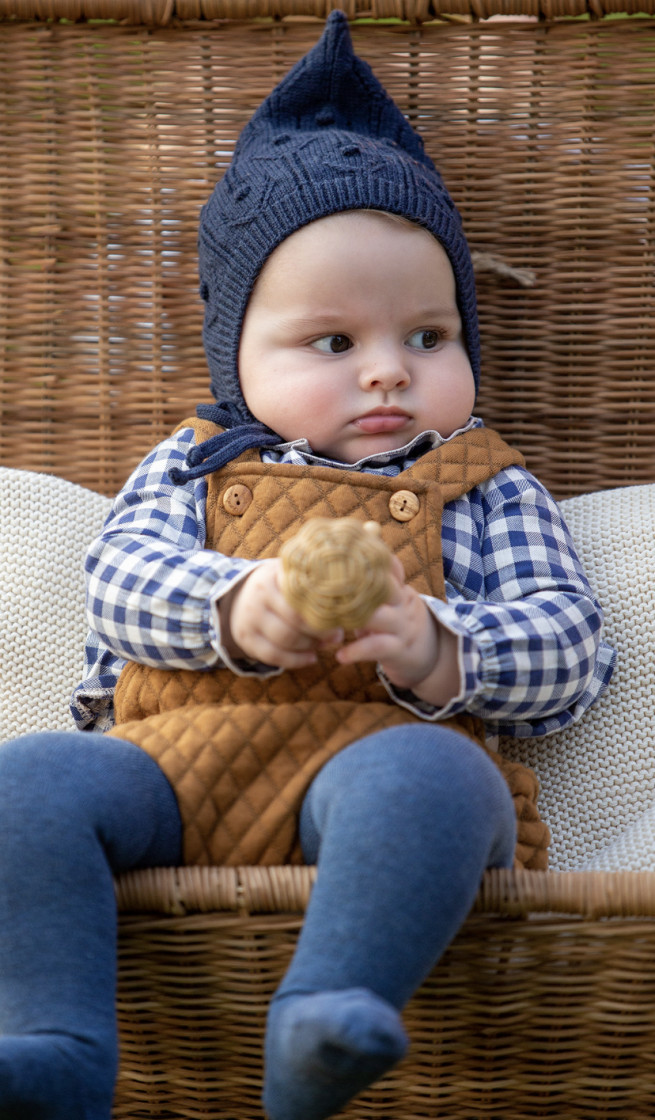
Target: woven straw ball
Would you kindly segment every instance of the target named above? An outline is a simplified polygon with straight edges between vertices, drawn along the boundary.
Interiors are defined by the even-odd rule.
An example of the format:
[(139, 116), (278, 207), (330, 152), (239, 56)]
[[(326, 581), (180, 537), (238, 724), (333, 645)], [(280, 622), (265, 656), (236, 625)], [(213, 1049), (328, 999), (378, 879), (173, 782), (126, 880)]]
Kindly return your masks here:
[(318, 517), (309, 520), (295, 536), (284, 544), (280, 552), (282, 563), (282, 590), (288, 602), (313, 629), (326, 630), (339, 627), (345, 630), (355, 630), (365, 626), (374, 611), (388, 599), (390, 592), (391, 553), (381, 539), (379, 526), (374, 522), (362, 522), (350, 517), (335, 519)]

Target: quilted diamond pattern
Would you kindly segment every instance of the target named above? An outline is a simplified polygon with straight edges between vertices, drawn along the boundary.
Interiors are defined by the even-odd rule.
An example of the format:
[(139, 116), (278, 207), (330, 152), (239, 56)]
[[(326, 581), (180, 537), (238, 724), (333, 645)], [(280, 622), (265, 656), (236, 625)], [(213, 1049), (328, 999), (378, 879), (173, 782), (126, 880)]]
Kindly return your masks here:
[(329, 757), (357, 738), (406, 721), (404, 712), (386, 703), (357, 704), (347, 701), (328, 702), (305, 702), (286, 704), (197, 705), (126, 724), (111, 733), (137, 742), (156, 758), (174, 787), (181, 805), (193, 805), (193, 812), (185, 816), (185, 857), (189, 862), (242, 864), (265, 863), (274, 864), (300, 860), (297, 844), (297, 811), (308, 784)]
[[(327, 652), (314, 667), (266, 679), (239, 677), (224, 669), (201, 673), (151, 668), (131, 663), (123, 671), (116, 694), (117, 725), (111, 733), (139, 744), (159, 762), (175, 789), (185, 827), (185, 859), (191, 863), (272, 864), (298, 860), (297, 813), (309, 783), (328, 758), (353, 741), (383, 728), (412, 721), (415, 717), (391, 702), (372, 665), (343, 667)], [(355, 517), (380, 523), (384, 541), (400, 557), (408, 580), (422, 593), (445, 595), (441, 550), (441, 516), (443, 504), (522, 458), (490, 430), (480, 428), (448, 442), (394, 479), (331, 468), (270, 467), (249, 451), (209, 480), (207, 510), (207, 548), (255, 559), (276, 556), (282, 543), (310, 516)], [(516, 766), (508, 776), (517, 808), (520, 856), (531, 865), (542, 859), (547, 836), (535, 810), (536, 779)], [(406, 522), (394, 519), (390, 499), (399, 490), (410, 490), (418, 500), (417, 513)], [(481, 730), (466, 716), (449, 723), (482, 742)], [(218, 430), (206, 422), (192, 421), (200, 441)], [(225, 497), (236, 486), (249, 499), (236, 504)]]

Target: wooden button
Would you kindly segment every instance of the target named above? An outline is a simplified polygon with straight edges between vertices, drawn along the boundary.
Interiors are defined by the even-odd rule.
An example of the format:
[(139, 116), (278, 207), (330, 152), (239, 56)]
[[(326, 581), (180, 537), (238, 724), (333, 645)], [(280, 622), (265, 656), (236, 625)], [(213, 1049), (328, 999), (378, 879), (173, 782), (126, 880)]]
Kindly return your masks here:
[(234, 516), (239, 516), (243, 515), (251, 504), (253, 496), (249, 488), (242, 484), (235, 484), (227, 489), (223, 496), (223, 505), (225, 510), (230, 514)]
[(407, 490), (403, 490), (393, 493), (389, 500), (389, 509), (392, 516), (395, 520), (402, 522), (409, 521), (418, 513), (420, 506), (419, 498), (413, 493)]

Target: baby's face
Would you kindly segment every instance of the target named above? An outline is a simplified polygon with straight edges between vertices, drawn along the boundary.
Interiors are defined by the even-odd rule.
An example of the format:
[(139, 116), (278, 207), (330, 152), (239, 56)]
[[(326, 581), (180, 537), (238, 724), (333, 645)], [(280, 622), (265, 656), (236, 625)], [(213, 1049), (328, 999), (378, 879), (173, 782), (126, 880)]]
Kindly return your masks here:
[(316, 221), (293, 234), (272, 253), (255, 285), (244, 320), (239, 355), (239, 370), (243, 395), (253, 414), (288, 441), (306, 436), (314, 452), (344, 463), (400, 447), (428, 428), (448, 437), (469, 419), (475, 396), (474, 380), (463, 340), (453, 272), (445, 251), (428, 232), (371, 212), (348, 212)]

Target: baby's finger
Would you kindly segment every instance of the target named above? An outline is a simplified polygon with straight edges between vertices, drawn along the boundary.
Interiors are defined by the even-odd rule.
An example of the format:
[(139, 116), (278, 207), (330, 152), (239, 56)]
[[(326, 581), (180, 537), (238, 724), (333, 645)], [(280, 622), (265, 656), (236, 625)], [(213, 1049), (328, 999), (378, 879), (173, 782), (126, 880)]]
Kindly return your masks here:
[(337, 651), (335, 656), (341, 664), (352, 664), (359, 661), (372, 661), (377, 662), (398, 656), (399, 650), (396, 635), (379, 632), (368, 632), (344, 646)]
[[(389, 583), (389, 593), (385, 602), (373, 615), (372, 620), (380, 610), (386, 606), (395, 607), (401, 604), (406, 593), (406, 585), (404, 581), (404, 573), (399, 561), (397, 569), (392, 562)], [(368, 621), (370, 626), (371, 620)]]
[(366, 625), (354, 632), (356, 640), (371, 634), (398, 634), (403, 627), (403, 615), (398, 609), (403, 600), (399, 595), (397, 601), (394, 595), (394, 601), (390, 600), (376, 609)]
[(398, 556), (392, 554), (391, 561), (391, 574), (402, 586), (405, 582), (405, 574), (403, 566)]
[(275, 648), (286, 651), (303, 652), (316, 649), (316, 639), (296, 625), (293, 617), (289, 619), (283, 616), (275, 610), (267, 610), (262, 613), (257, 628), (263, 639), (269, 642)]
[(344, 640), (344, 632), (342, 627), (328, 632), (322, 631), (317, 637), (316, 644), (319, 649), (329, 649), (341, 646)]
[(263, 639), (256, 644), (257, 655), (256, 659), (264, 664), (287, 670), (301, 669), (315, 664), (317, 659), (316, 654), (313, 650), (301, 651), (281, 648)]

